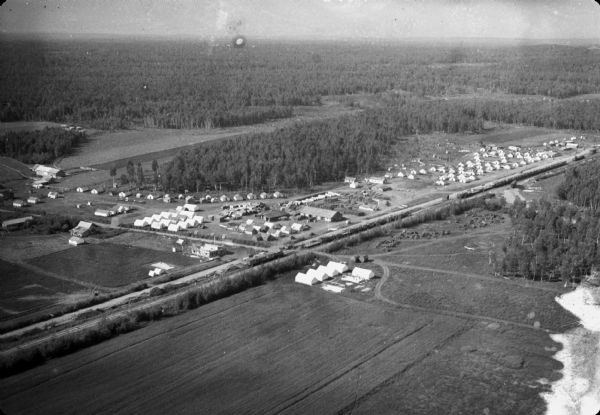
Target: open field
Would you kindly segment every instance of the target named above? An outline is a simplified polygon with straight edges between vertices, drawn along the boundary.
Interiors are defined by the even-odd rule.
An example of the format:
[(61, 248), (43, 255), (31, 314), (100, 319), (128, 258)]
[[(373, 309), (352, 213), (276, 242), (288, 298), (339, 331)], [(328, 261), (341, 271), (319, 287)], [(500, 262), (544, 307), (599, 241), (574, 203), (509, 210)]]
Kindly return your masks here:
[(15, 181), (34, 176), (33, 172), (28, 168), (28, 166), (12, 158), (6, 157), (0, 157), (0, 183), (5, 184), (10, 182)]
[(207, 129), (165, 129), (143, 128), (110, 132), (97, 132), (89, 136), (84, 145), (73, 155), (63, 158), (60, 162), (60, 166), (65, 169), (83, 166), (93, 166), (97, 168), (107, 170), (114, 164), (119, 168), (125, 167), (129, 159), (147, 163), (155, 159), (159, 161), (166, 161), (182, 150), (192, 148), (196, 145), (203, 142), (233, 137), (244, 134), (270, 132), (297, 121), (314, 120), (334, 117), (358, 111), (346, 107), (334, 100), (325, 99), (324, 105), (311, 107), (303, 106), (295, 108), (293, 118), (277, 120), (254, 125), (235, 127)]
[(45, 128), (59, 127), (62, 125), (59, 123), (44, 121), (15, 121), (13, 122), (0, 122), (0, 132), (13, 131), (26, 131), (41, 130)]
[(549, 389), (548, 382), (556, 380), (560, 363), (548, 358), (557, 347), (548, 345), (546, 336), (538, 332), (522, 329), (499, 328), (492, 324), (480, 323), (446, 346), (430, 354), (422, 361), (405, 372), (388, 380), (385, 384), (348, 406), (342, 413), (347, 414), (450, 414), (454, 413), (475, 414), (545, 414), (545, 405), (536, 394)]
[[(75, 407), (79, 413), (198, 413), (313, 413), (328, 414), (373, 404), (371, 397), (388, 391), (393, 386), (398, 395), (391, 401), (395, 413), (432, 413), (431, 408), (441, 408), (456, 389), (462, 392), (461, 399), (444, 408), (443, 413), (481, 412), (485, 407), (494, 408), (494, 413), (508, 413), (518, 405), (526, 413), (543, 413), (543, 402), (537, 394), (546, 387), (535, 383), (541, 377), (552, 378), (557, 365), (550, 358), (553, 343), (545, 332), (525, 330), (516, 337), (514, 331), (452, 317), (402, 310), (380, 304), (371, 304), (292, 283), (290, 276), (210, 304), (188, 313), (147, 327), (63, 358), (56, 359), (43, 366), (0, 381), (0, 398), (3, 410), (9, 413), (71, 413)], [(414, 393), (435, 382), (445, 388), (433, 393)], [(429, 375), (413, 385), (414, 371)], [(462, 383), (446, 377), (462, 371)], [(478, 360), (469, 365), (460, 364), (472, 355)], [(507, 383), (499, 374), (510, 374), (511, 383)], [(481, 388), (489, 388), (494, 394), (481, 394)], [(441, 354), (450, 358), (439, 360)], [(482, 371), (493, 366), (494, 371)]]
[(19, 317), (25, 314), (30, 314), (37, 311), (49, 309), (53, 306), (74, 301), (82, 297), (76, 294), (85, 290), (85, 288), (69, 281), (59, 280), (13, 263), (0, 260), (0, 321)]
[(13, 234), (4, 235), (0, 240), (0, 258), (9, 261), (21, 261), (48, 254), (64, 250), (69, 248), (68, 240), (70, 236), (69, 234), (35, 235), (27, 234)]
[(59, 252), (39, 257), (29, 260), (31, 264), (70, 278), (107, 287), (118, 287), (127, 285), (147, 278), (150, 264), (161, 261), (168, 263), (177, 267), (197, 264), (198, 260), (172, 253), (125, 245), (121, 245), (110, 243), (101, 243), (83, 245)]

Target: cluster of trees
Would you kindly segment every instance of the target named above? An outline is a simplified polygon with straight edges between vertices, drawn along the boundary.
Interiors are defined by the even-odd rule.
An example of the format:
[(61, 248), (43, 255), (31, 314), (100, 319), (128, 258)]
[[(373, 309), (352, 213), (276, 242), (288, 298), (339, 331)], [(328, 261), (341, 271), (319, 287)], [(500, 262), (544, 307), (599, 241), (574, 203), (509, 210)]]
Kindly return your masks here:
[(584, 207), (594, 212), (600, 212), (600, 163), (595, 161), (570, 169), (566, 172), (564, 181), (557, 187), (557, 196), (561, 199), (572, 203), (578, 206)]
[(0, 121), (43, 120), (86, 123), (97, 128), (125, 127), (133, 124), (169, 128), (190, 128), (206, 126), (227, 126), (262, 122), (267, 119), (289, 117), (292, 113), (290, 106), (319, 104), (321, 96), (366, 92), (375, 93), (391, 90), (403, 90), (419, 96), (436, 96), (485, 90), (521, 94), (538, 94), (561, 97), (600, 91), (600, 75), (596, 51), (581, 47), (541, 46), (439, 45), (412, 43), (352, 42), (318, 43), (298, 42), (278, 43), (250, 40), (246, 48), (237, 49), (196, 41), (121, 40), (43, 41), (6, 39), (0, 43), (0, 70), (3, 75), (3, 87), (0, 91)]
[(583, 166), (570, 169), (567, 173), (564, 182), (557, 188), (557, 194), (561, 200), (550, 202), (545, 200), (530, 203), (529, 207), (522, 202), (516, 201), (510, 212), (514, 229), (503, 248), (505, 255), (500, 265), (502, 273), (516, 275), (531, 279), (549, 279), (578, 280), (600, 266), (600, 206), (597, 191), (600, 187), (600, 163), (596, 161)]
[(304, 188), (328, 181), (341, 180), (345, 175), (366, 174), (379, 169), (383, 157), (394, 144), (409, 146), (398, 138), (404, 135), (437, 130), (452, 132), (477, 131), (482, 128), (482, 120), (466, 105), (441, 101), (424, 101), (407, 98), (391, 107), (366, 111), (357, 115), (309, 123), (299, 123), (271, 133), (249, 135), (227, 140), (204, 143), (191, 150), (179, 153), (173, 160), (162, 167), (162, 184), (164, 188), (180, 191), (185, 189), (198, 191), (214, 185), (225, 185), (229, 188), (253, 190), (283, 188)]
[(486, 120), (510, 123), (526, 124), (538, 127), (561, 129), (596, 130), (600, 130), (600, 119), (597, 115), (600, 111), (600, 100), (578, 101), (573, 100), (565, 101), (545, 101), (521, 99), (505, 101), (497, 100), (487, 100), (477, 101), (473, 108)]
[(538, 203), (532, 202), (527, 208), (523, 202), (516, 202), (511, 210), (511, 214), (514, 230), (503, 246), (504, 258), (500, 264), (502, 273), (537, 280), (576, 280), (590, 273), (592, 268), (600, 265), (600, 218), (589, 211), (562, 203), (553, 203), (543, 201)]
[(70, 154), (74, 147), (81, 143), (85, 137), (85, 133), (72, 131), (67, 131), (60, 128), (46, 128), (42, 130), (26, 131), (8, 131), (0, 136), (0, 155), (17, 159), (25, 163), (48, 163), (60, 157)]

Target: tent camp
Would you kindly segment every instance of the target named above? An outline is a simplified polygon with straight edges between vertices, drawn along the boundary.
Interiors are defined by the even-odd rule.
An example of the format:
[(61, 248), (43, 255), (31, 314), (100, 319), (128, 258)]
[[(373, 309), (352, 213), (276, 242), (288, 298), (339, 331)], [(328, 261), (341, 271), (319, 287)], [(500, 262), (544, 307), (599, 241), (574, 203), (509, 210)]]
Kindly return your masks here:
[(297, 274), (295, 278), (295, 282), (298, 283), (308, 285), (315, 285), (318, 281), (314, 276), (310, 276), (301, 272)]

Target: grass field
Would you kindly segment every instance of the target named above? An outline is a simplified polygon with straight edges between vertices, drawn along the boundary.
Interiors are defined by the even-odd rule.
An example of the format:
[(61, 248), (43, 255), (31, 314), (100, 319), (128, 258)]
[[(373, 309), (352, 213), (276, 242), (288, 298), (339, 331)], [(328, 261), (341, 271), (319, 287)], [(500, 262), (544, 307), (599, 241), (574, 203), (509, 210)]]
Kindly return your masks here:
[(21, 180), (25, 178), (32, 177), (35, 175), (28, 167), (28, 166), (22, 163), (17, 160), (7, 157), (0, 157), (0, 183), (6, 183), (17, 180)]
[(40, 274), (19, 265), (0, 260), (0, 321), (12, 319), (44, 309), (48, 309), (60, 303), (68, 302), (69, 295), (75, 300), (75, 293), (83, 291), (86, 289), (74, 283), (53, 278), (49, 276)]
[(185, 266), (197, 264), (198, 260), (167, 252), (125, 245), (121, 245), (103, 242), (98, 244), (88, 244), (28, 260), (31, 264), (40, 267), (69, 278), (106, 287), (119, 287), (140, 281), (148, 277), (149, 265), (156, 262), (162, 261), (175, 266)]
[[(4, 411), (13, 414), (61, 414), (70, 412), (108, 414), (133, 413), (163, 413), (330, 414), (342, 412), (432, 414), (482, 413), (484, 408), (494, 408), (494, 413), (510, 413), (518, 405), (522, 413), (543, 414), (543, 402), (537, 394), (548, 387), (535, 383), (541, 377), (552, 378), (556, 365), (550, 358), (554, 345), (545, 332), (505, 329), (452, 317), (412, 311), (366, 302), (328, 293), (315, 287), (299, 286), (286, 277), (109, 341), (63, 358), (56, 359), (43, 366), (0, 381), (0, 399)], [(457, 391), (460, 397), (448, 406), (449, 397)], [(439, 390), (431, 389), (431, 385), (439, 385)]]
[(114, 164), (119, 168), (126, 166), (128, 160), (132, 159), (146, 163), (150, 162), (154, 159), (161, 161), (165, 161), (177, 154), (182, 149), (189, 149), (200, 143), (208, 141), (238, 136), (242, 134), (268, 132), (297, 121), (323, 119), (337, 116), (357, 111), (348, 108), (336, 101), (325, 98), (324, 105), (311, 107), (302, 106), (294, 109), (294, 116), (289, 119), (282, 119), (248, 126), (208, 129), (162, 129), (142, 128), (109, 132), (98, 132), (89, 136), (86, 143), (76, 153), (61, 160), (60, 164), (62, 168), (71, 168), (83, 166), (92, 166), (107, 170)]

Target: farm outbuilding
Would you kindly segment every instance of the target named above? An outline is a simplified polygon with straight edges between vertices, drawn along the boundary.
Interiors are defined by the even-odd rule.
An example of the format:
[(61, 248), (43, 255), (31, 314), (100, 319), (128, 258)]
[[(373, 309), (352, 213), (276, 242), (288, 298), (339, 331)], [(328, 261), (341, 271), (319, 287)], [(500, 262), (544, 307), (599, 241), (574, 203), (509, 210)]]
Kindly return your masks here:
[(15, 207), (19, 208), (27, 206), (27, 203), (24, 201), (20, 199), (19, 199), (14, 200), (12, 204), (14, 208)]
[(301, 211), (302, 214), (308, 217), (316, 218), (317, 220), (321, 220), (329, 222), (334, 222), (342, 220), (344, 218), (340, 212), (332, 210), (319, 208), (308, 206), (304, 206)]
[(373, 279), (375, 275), (373, 271), (368, 269), (356, 267), (352, 270), (352, 276), (359, 278), (361, 280), (368, 280)]
[(51, 178), (64, 177), (65, 173), (61, 170), (57, 168), (41, 165), (38, 164), (34, 165), (32, 169), (35, 173), (36, 175), (40, 176), (53, 177)]
[(213, 244), (209, 244), (207, 243), (200, 246), (193, 244), (192, 247), (192, 254), (200, 256), (204, 258), (216, 258), (221, 256), (225, 254), (225, 251), (223, 247)]
[(50, 193), (49, 191), (47, 197), (51, 199), (57, 199), (58, 197), (58, 193), (54, 191), (50, 191)]
[(31, 196), (27, 199), (27, 203), (32, 204), (36, 204), (40, 202), (40, 198), (35, 196)]
[(298, 283), (307, 285), (311, 286), (317, 284), (318, 280), (314, 276), (310, 276), (301, 272), (297, 274), (295, 278), (295, 282)]
[(33, 216), (28, 216), (26, 217), (18, 218), (14, 219), (6, 220), (2, 222), (2, 228), (8, 231), (19, 229), (25, 227), (29, 224), (29, 222), (33, 220)]
[(369, 179), (368, 177), (368, 182), (374, 184), (387, 184), (388, 182), (387, 178), (385, 177), (370, 177)]
[(109, 217), (114, 215), (114, 212), (104, 209), (97, 209), (94, 213), (95, 216), (104, 217)]
[(77, 226), (73, 228), (70, 232), (72, 236), (74, 236), (82, 238), (87, 236), (93, 233), (96, 227), (93, 223), (85, 221), (80, 221)]
[(69, 240), (68, 242), (70, 245), (77, 246), (85, 243), (85, 241), (83, 238), (76, 236), (72, 236)]
[(281, 220), (283, 220), (289, 217), (289, 215), (287, 212), (276, 210), (271, 210), (262, 213), (261, 218), (262, 219), (270, 223)]

